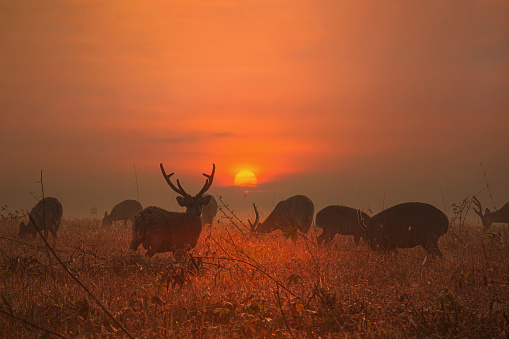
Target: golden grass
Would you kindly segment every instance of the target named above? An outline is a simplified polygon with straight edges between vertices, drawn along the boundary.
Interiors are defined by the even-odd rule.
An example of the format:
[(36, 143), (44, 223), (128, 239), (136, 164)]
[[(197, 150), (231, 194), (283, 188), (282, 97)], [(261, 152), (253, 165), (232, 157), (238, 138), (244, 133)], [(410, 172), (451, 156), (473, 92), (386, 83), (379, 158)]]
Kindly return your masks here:
[[(418, 337), (503, 337), (509, 334), (509, 233), (506, 226), (498, 226), (500, 237), (488, 237), (477, 224), (460, 232), (453, 229), (442, 238), (439, 244), (445, 257), (441, 260), (424, 260), (425, 252), (420, 248), (401, 250), (396, 254), (385, 255), (372, 252), (363, 243), (357, 248), (350, 237), (337, 237), (331, 246), (316, 247), (311, 233), (308, 240), (300, 235), (295, 244), (279, 231), (269, 235), (243, 235), (233, 227), (220, 223), (203, 231), (198, 245), (185, 263), (175, 263), (171, 254), (159, 254), (151, 259), (128, 251), (131, 231), (119, 223), (104, 229), (97, 219), (65, 219), (54, 247), (57, 253), (70, 269), (132, 336), (144, 338), (171, 337), (198, 337), (202, 338), (231, 337)], [(127, 336), (84, 290), (51, 257), (51, 263), (41, 238), (17, 243), (17, 226), (13, 223), (3, 222), (0, 228), (0, 312), (0, 338), (40, 337), (45, 332), (26, 323), (30, 323), (67, 337)]]

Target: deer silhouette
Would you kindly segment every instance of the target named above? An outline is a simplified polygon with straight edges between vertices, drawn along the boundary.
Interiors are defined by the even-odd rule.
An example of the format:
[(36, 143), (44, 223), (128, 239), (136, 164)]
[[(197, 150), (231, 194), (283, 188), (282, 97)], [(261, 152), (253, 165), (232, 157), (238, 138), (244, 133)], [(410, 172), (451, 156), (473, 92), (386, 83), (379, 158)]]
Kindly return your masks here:
[(264, 222), (259, 223), (259, 214), (255, 204), (253, 204), (256, 217), (254, 223), (248, 220), (252, 232), (265, 233), (269, 233), (277, 229), (283, 229), (289, 226), (295, 227), (305, 233), (307, 233), (311, 225), (314, 214), (314, 204), (309, 198), (303, 195), (296, 195), (279, 202)]
[(178, 179), (176, 187), (171, 181), (171, 177), (174, 173), (167, 175), (161, 162), (160, 166), (163, 176), (168, 184), (175, 192), (179, 194), (176, 199), (179, 205), (186, 208), (186, 212), (171, 212), (158, 207), (152, 206), (146, 208), (142, 210), (136, 215), (134, 219), (130, 249), (135, 251), (141, 243), (147, 251), (146, 255), (150, 257), (157, 253), (170, 252), (174, 253), (179, 250), (184, 250), (189, 247), (194, 248), (197, 244), (202, 228), (202, 222), (201, 218), (202, 210), (202, 206), (209, 204), (212, 196), (204, 196), (204, 193), (209, 189), (212, 184), (215, 171), (215, 165), (214, 163), (211, 175), (203, 174), (207, 179), (203, 187), (196, 196), (189, 195), (182, 187)]
[(474, 204), (477, 206), (478, 210), (473, 207), (474, 212), (480, 217), (483, 225), (484, 230), (487, 231), (492, 223), (509, 223), (509, 202), (505, 204), (502, 208), (494, 212), (491, 212), (490, 209), (486, 208), (484, 214), (482, 212), (482, 207), (480, 202), (474, 195), (473, 200)]

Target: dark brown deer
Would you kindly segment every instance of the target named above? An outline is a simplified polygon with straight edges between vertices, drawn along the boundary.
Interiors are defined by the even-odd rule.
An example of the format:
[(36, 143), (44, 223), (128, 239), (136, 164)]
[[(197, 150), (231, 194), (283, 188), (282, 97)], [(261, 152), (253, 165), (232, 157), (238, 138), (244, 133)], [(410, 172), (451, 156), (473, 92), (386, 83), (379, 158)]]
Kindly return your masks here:
[(203, 187), (196, 196), (192, 196), (185, 192), (177, 178), (177, 188), (171, 181), (171, 177), (174, 173), (167, 175), (161, 162), (160, 166), (163, 176), (168, 184), (174, 191), (180, 195), (176, 198), (179, 205), (186, 208), (186, 212), (170, 212), (155, 206), (148, 207), (140, 211), (134, 218), (132, 238), (130, 245), (130, 249), (135, 251), (141, 243), (147, 251), (146, 255), (150, 257), (157, 253), (172, 252), (175, 256), (175, 252), (179, 250), (184, 250), (196, 247), (202, 228), (202, 222), (201, 218), (202, 210), (202, 206), (209, 204), (211, 197), (202, 195), (209, 189), (212, 184), (215, 171), (214, 163), (211, 175), (203, 174), (207, 179)]
[(324, 208), (316, 214), (316, 225), (323, 230), (322, 234), (317, 238), (318, 245), (325, 241), (327, 242), (332, 240), (336, 234), (347, 235), (353, 235), (355, 244), (358, 245), (361, 237), (365, 239), (365, 230), (359, 222), (358, 213), (360, 212), (363, 220), (369, 223), (370, 218), (367, 214), (354, 208), (338, 205), (332, 205)]
[(114, 221), (124, 221), (124, 228), (127, 224), (128, 219), (134, 224), (134, 217), (143, 207), (138, 201), (134, 200), (124, 200), (113, 207), (113, 209), (109, 215), (106, 211), (102, 223), (102, 227), (111, 225)]
[[(213, 196), (209, 196), (211, 197), (210, 202), (206, 205), (203, 206), (202, 215), (202, 220), (203, 226), (207, 224), (212, 225), (215, 216), (216, 216), (218, 208), (217, 202)], [(206, 197), (210, 195), (208, 195), (203, 196)]]
[(491, 212), (490, 209), (486, 208), (484, 214), (482, 213), (482, 209), (480, 201), (474, 196), (473, 199), (474, 204), (477, 206), (478, 210), (473, 207), (474, 212), (480, 217), (483, 225), (484, 230), (487, 231), (492, 223), (505, 223), (509, 224), (509, 202), (505, 204), (502, 208), (494, 212)]
[(32, 209), (29, 215), (28, 225), (22, 222), (20, 223), (19, 236), (21, 238), (31, 235), (34, 239), (38, 233), (37, 228), (42, 232), (44, 230), (44, 236), (48, 237), (48, 230), (56, 239), (58, 230), (60, 226), (63, 210), (61, 203), (56, 198), (50, 197), (46, 197), (38, 202)]
[(443, 256), (438, 246), (438, 239), (447, 232), (449, 223), (447, 216), (441, 211), (435, 207), (429, 204), (417, 202), (409, 202), (396, 205), (381, 212), (375, 215), (366, 224), (359, 215), (360, 223), (366, 228), (366, 239), (371, 248), (375, 250), (380, 249), (387, 251), (394, 250), (398, 248), (411, 248), (421, 245), (429, 255), (441, 257)]
[(314, 204), (309, 198), (303, 195), (296, 195), (279, 202), (274, 209), (263, 223), (259, 223), (259, 214), (255, 204), (253, 204), (256, 217), (254, 223), (252, 223), (248, 220), (252, 232), (269, 233), (278, 229), (284, 229), (290, 226), (295, 227), (304, 233), (307, 233), (311, 225), (314, 214)]

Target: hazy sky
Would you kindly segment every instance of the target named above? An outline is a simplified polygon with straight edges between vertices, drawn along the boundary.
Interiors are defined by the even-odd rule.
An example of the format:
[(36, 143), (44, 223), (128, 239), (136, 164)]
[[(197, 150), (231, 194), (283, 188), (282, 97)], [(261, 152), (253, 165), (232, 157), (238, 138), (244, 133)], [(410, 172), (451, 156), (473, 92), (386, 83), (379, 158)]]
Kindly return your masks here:
[[(221, 194), (234, 209), (248, 212), (252, 201), (267, 209), (280, 199), (296, 194), (308, 195), (320, 209), (331, 204), (342, 204), (375, 211), (405, 201), (426, 201), (443, 209), (447, 208), (484, 188), (482, 161), (498, 208), (509, 199), (509, 1), (494, 1), (252, 0), (104, 1), (0, 1), (0, 140), (2, 147), (0, 171), (0, 204), (10, 208), (30, 208), (41, 189), (37, 182), (43, 169), (45, 194), (60, 198), (66, 215), (77, 215), (97, 206), (100, 214), (121, 200), (136, 197), (135, 166), (141, 203), (176, 209), (175, 195), (163, 180), (158, 163), (163, 162), (167, 172), (174, 172), (188, 192), (197, 192), (204, 182), (203, 172), (210, 173), (213, 161), (218, 168), (211, 194)], [(251, 170), (257, 175), (260, 185), (245, 196), (242, 189), (232, 187), (235, 174), (242, 170)], [(486, 190), (478, 196), (486, 207), (493, 207)]]

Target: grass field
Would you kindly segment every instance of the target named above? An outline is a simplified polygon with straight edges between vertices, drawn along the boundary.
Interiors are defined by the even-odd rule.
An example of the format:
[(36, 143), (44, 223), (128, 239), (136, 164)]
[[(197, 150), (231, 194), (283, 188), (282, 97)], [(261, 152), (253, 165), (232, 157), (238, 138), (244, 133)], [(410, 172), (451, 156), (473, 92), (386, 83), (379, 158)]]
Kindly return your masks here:
[[(279, 231), (266, 235), (243, 234), (224, 220), (203, 230), (198, 246), (192, 251), (192, 256), (176, 263), (171, 254), (159, 254), (151, 259), (127, 249), (132, 231), (119, 223), (104, 229), (98, 219), (64, 219), (56, 242), (50, 237), (49, 242), (73, 275), (89, 290), (93, 297), (70, 276), (47, 250), (41, 238), (18, 241), (17, 234), (19, 222), (4, 220), (0, 228), (0, 338), (41, 337), (48, 331), (64, 337), (138, 337), (142, 338), (175, 337), (211, 338), (222, 337), (296, 337), (505, 337), (509, 336), (509, 233), (506, 225), (494, 225), (490, 231), (497, 232), (496, 236), (485, 234), (479, 225), (472, 225), (459, 230), (453, 226), (438, 243), (445, 257), (441, 260), (428, 260), (420, 247), (386, 255), (372, 252), (362, 241), (358, 248), (351, 237), (336, 237), (332, 245), (321, 247), (316, 246), (316, 230), (292, 240)], [(96, 302), (94, 296), (107, 311)]]

